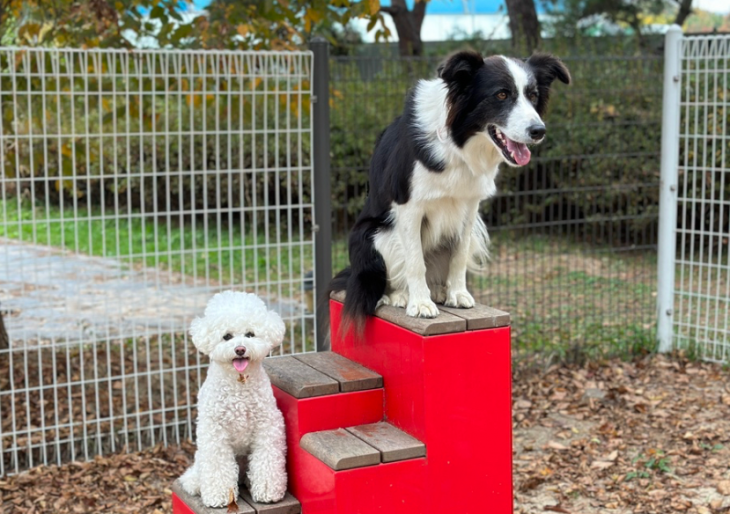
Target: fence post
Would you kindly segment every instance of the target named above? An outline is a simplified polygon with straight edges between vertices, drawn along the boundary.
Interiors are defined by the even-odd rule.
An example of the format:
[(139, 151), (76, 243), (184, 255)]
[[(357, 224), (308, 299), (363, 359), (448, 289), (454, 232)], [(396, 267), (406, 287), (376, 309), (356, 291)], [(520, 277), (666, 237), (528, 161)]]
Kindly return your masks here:
[(660, 190), (658, 246), (657, 324), (658, 352), (669, 352), (672, 348), (676, 245), (678, 186), (680, 111), (681, 80), (680, 71), (680, 47), (682, 36), (682, 29), (677, 25), (672, 25), (666, 34), (665, 43), (662, 121)]
[(313, 198), (315, 227), (314, 300), (316, 318), (315, 323), (316, 345), (317, 351), (327, 350), (329, 345), (327, 330), (329, 313), (327, 308), (317, 308), (320, 298), (332, 277), (332, 232), (330, 158), (329, 71), (329, 45), (325, 38), (315, 37), (310, 43), (310, 49), (313, 53), (313, 83), (312, 87), (313, 119), (313, 142), (314, 188)]

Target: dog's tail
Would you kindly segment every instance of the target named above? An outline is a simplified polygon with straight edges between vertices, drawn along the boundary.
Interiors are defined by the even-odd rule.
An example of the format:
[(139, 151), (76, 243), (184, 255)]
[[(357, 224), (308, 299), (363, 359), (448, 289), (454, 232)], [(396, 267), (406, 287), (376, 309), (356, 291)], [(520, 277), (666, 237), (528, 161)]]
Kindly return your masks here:
[(386, 290), (386, 266), (382, 257), (375, 249), (370, 238), (359, 239), (351, 237), (350, 252), (351, 266), (344, 269), (333, 278), (330, 284), (328, 295), (332, 292), (346, 291), (340, 334), (344, 336), (353, 331), (356, 337), (362, 337), (367, 317), (373, 315)]
[(468, 263), (468, 270), (475, 273), (482, 273), (486, 265), (490, 258), (490, 254), (489, 250), (490, 240), (486, 226), (480, 215), (477, 215), (472, 231), (469, 250), (470, 256)]

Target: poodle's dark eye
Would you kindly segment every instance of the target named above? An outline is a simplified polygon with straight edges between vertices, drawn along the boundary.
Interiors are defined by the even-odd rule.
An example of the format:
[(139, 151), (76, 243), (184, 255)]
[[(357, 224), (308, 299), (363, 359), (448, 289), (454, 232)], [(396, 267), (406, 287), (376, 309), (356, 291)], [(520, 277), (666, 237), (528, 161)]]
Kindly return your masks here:
[(254, 332), (250, 331), (248, 331), (245, 333), (245, 337), (250, 338), (255, 336)]
[(223, 337), (223, 340), (227, 341), (232, 339), (233, 337), (234, 336), (230, 333), (226, 333)]

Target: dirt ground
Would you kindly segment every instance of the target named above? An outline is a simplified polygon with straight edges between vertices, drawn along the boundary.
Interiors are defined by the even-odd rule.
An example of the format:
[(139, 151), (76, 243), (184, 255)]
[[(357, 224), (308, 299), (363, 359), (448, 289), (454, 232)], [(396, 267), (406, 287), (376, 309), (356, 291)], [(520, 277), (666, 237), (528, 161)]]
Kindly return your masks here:
[[(547, 370), (519, 371), (514, 381), (514, 458), (515, 512), (519, 514), (546, 512), (581, 514), (697, 513), (702, 514), (730, 513), (730, 372), (717, 365), (687, 361), (681, 357), (650, 356), (630, 362), (615, 361), (581, 366), (555, 366)], [(39, 468), (0, 480), (0, 513), (157, 513), (170, 512), (170, 482), (188, 466), (193, 450), (192, 444), (180, 447), (156, 448), (143, 452), (99, 457), (90, 462)]]

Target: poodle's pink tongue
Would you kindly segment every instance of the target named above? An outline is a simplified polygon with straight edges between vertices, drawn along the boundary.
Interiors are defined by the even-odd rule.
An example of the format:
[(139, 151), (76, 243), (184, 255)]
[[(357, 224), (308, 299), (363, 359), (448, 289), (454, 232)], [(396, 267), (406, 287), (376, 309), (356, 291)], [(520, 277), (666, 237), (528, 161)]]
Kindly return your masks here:
[(504, 139), (508, 150), (512, 155), (516, 163), (521, 166), (525, 165), (529, 163), (531, 157), (531, 153), (525, 144), (516, 142), (512, 140), (505, 136)]
[(248, 359), (241, 358), (237, 358), (233, 360), (233, 365), (237, 372), (241, 373), (245, 370), (249, 363)]

